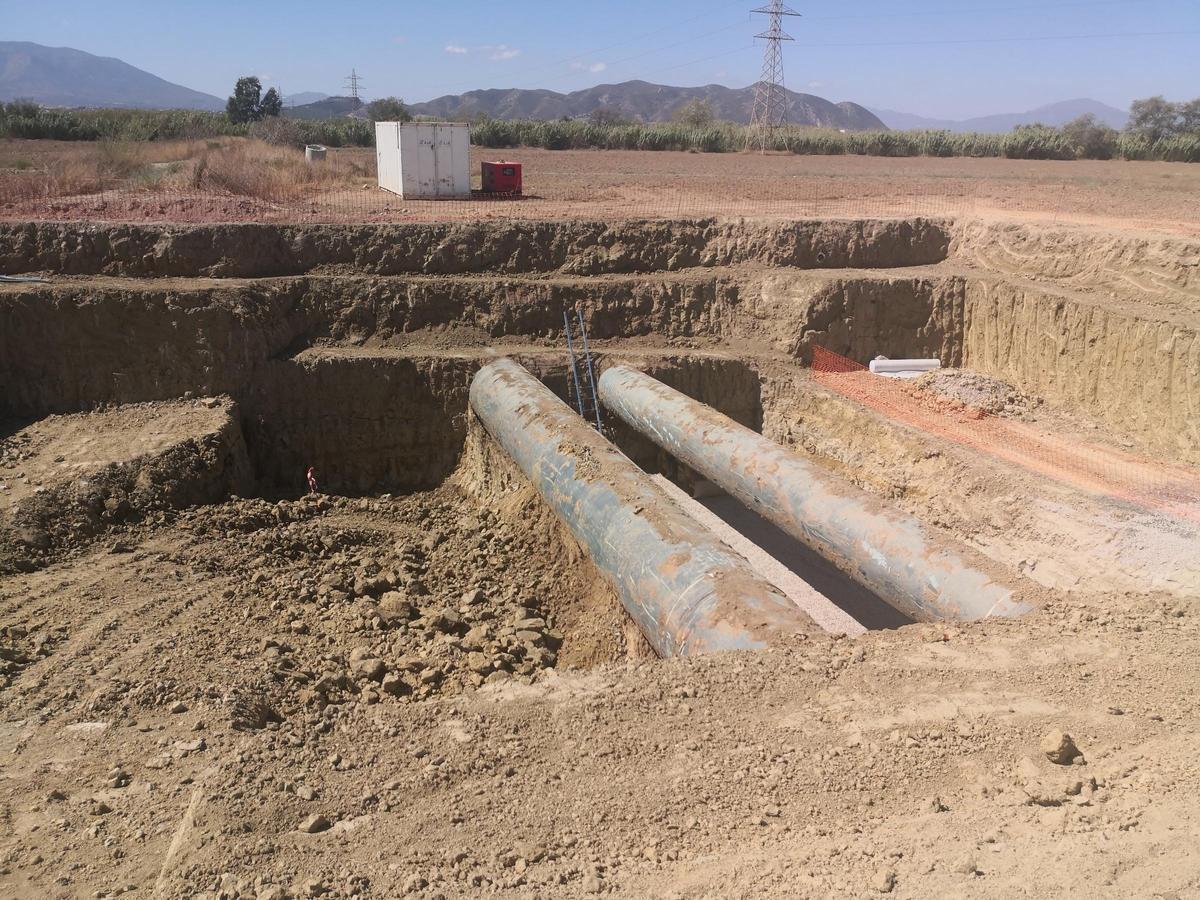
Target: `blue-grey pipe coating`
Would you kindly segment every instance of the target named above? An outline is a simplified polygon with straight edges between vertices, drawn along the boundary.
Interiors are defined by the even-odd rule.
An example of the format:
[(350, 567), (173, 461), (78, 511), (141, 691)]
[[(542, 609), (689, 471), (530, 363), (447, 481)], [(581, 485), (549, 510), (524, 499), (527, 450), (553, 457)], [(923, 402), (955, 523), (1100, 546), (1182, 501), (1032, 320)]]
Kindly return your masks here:
[(470, 389), (470, 407), (489, 435), (503, 448), (585, 549), (602, 574), (613, 584), (623, 605), (662, 657), (741, 649), (761, 649), (780, 635), (818, 632), (816, 624), (777, 589), (754, 574), (746, 561), (687, 515), (651, 481), (645, 473), (520, 365), (506, 358), (485, 366), (474, 376)]
[(919, 521), (807, 461), (794, 452), (647, 375), (624, 365), (607, 368), (599, 380), (601, 402), (630, 426), (797, 539), (817, 551), (894, 606), (920, 620), (975, 620), (990, 616), (1018, 616), (1033, 608), (1014, 595), (1014, 591), (968, 561), (951, 543), (930, 534)]

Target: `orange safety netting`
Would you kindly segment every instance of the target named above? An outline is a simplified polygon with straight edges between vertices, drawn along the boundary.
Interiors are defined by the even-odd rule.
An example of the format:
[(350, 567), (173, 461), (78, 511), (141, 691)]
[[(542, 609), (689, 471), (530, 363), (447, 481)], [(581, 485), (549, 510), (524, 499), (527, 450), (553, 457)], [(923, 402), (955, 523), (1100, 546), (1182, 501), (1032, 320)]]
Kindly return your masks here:
[(823, 385), (890, 418), (1068, 484), (1182, 518), (1200, 522), (1200, 472), (1184, 466), (1162, 464), (1103, 445), (1053, 434), (1026, 423), (993, 414), (920, 388), (910, 380), (875, 375), (865, 366), (822, 347), (813, 347), (812, 370), (815, 379)]

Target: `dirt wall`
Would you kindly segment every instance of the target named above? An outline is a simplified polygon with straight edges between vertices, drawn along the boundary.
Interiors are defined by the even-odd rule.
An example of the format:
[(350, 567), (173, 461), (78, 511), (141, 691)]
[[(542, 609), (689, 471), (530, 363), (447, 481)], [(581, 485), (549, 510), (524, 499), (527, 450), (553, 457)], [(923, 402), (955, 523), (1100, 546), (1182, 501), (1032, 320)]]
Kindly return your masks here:
[(1057, 406), (1078, 410), (1188, 462), (1200, 462), (1200, 332), (1168, 322), (1129, 316), (1100, 306), (1057, 299), (1033, 288), (996, 280), (974, 280), (967, 284), (963, 317), (962, 366), (995, 376), (1040, 395)]
[(1058, 293), (1023, 280), (1012, 281), (993, 276), (871, 277), (792, 272), (771, 274), (764, 279), (762, 298), (755, 306), (757, 321), (778, 349), (808, 362), (813, 346), (822, 346), (863, 363), (880, 354), (891, 357), (938, 357), (945, 365), (966, 368), (1006, 380), (1061, 407), (1082, 412), (1186, 461), (1200, 461), (1200, 332), (1172, 321), (1128, 314), (1124, 307), (1109, 305), (1083, 295)]
[(183, 290), (171, 287), (135, 286), (96, 288), (85, 284), (21, 286), (0, 291), (0, 380), (0, 416), (35, 416), (86, 409), (101, 402), (127, 403), (176, 397), (190, 391), (199, 395), (240, 394), (251, 372), (312, 327), (309, 318), (290, 286), (247, 284)]
[(188, 391), (204, 395), (227, 392), (240, 397), (268, 362), (322, 342), (379, 347), (405, 343), (415, 333), (431, 344), (481, 345), (493, 338), (516, 336), (562, 341), (562, 311), (581, 301), (588, 305), (592, 338), (726, 336), (733, 334), (739, 306), (740, 280), (726, 270), (712, 277), (583, 279), (305, 277), (234, 281), (107, 281), (99, 285), (75, 283), (0, 288), (0, 317), (6, 324), (0, 337), (0, 416), (34, 416), (85, 409), (102, 402), (126, 403), (177, 397)]
[[(30, 569), (47, 561), (63, 549), (80, 546), (110, 526), (137, 521), (164, 510), (224, 500), (231, 494), (247, 494), (253, 490), (253, 480), (236, 405), (228, 401), (210, 400), (202, 415), (186, 415), (175, 408), (192, 404), (157, 404), (136, 411), (158, 423), (161, 447), (132, 456), (114, 443), (102, 450), (91, 448), (83, 454), (97, 457), (93, 466), (64, 473), (60, 463), (71, 450), (55, 437), (61, 423), (43, 422), (31, 426), (33, 451), (20, 464), (21, 474), (40, 485), (0, 512), (0, 573)], [(130, 407), (83, 417), (103, 436), (106, 416), (134, 415)]]
[(256, 277), (304, 273), (331, 267), (351, 267), (355, 272), (377, 274), (458, 274), (490, 271), (508, 273), (560, 271), (580, 275), (665, 270), (753, 262), (776, 266), (890, 267), (933, 263), (945, 258), (951, 237), (947, 221), (916, 218), (909, 220), (845, 220), (760, 223), (706, 219), (659, 222), (496, 222), (456, 224), (282, 226), (251, 224), (179, 226), (154, 225), (0, 224), (0, 273), (106, 274), (145, 277), (181, 276)]
[(977, 549), (987, 557), (1049, 589), (1098, 593), (1166, 593), (1188, 598), (1200, 591), (1200, 567), (1194, 555), (1197, 528), (1130, 505), (1106, 501), (1017, 468), (1006, 466), (878, 414), (793, 372), (770, 374), (763, 383), (764, 435), (791, 447), (870, 492), (890, 500), (931, 526)]
[(465, 438), (465, 415), (470, 378), (479, 364), (476, 360), (398, 357), (346, 357), (304, 354), (297, 358), (270, 361), (263, 366), (246, 390), (243, 409), (249, 453), (261, 491), (303, 492), (306, 467), (315, 466), (322, 488), (334, 493), (405, 492), (436, 487), (454, 470)]
[(1097, 289), (1114, 295), (1147, 298), (1161, 309), (1173, 308), (1195, 316), (1200, 295), (1200, 241), (1062, 228), (1044, 228), (1008, 223), (965, 220), (955, 226), (950, 259), (993, 273), (1039, 279), (1075, 289)]

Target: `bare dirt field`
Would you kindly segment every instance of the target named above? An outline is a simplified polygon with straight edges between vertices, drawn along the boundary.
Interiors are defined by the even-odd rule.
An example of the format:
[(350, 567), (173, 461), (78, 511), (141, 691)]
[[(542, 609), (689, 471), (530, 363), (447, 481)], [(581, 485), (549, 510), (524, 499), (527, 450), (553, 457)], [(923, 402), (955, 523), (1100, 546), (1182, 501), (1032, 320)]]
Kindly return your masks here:
[[(317, 225), (335, 206), (133, 192), (10, 204), (0, 212), (0, 274), (30, 278), (0, 285), (0, 896), (252, 898), (657, 897), (1200, 897), (1200, 696), (1200, 258), (1192, 167), (1168, 165), (514, 151), (533, 197), (507, 206), (407, 204)], [(574, 461), (554, 475), (604, 486), (594, 432), (547, 440), (545, 467), (527, 473), (471, 398), (478, 372), (508, 356), (560, 399), (572, 400), (562, 313), (585, 315), (597, 372), (631, 366), (782, 445), (848, 497), (913, 520), (933, 545), (950, 548), (1033, 611), (985, 618), (912, 609), (848, 564), (786, 534), (602, 407), (604, 435), (659, 491), (628, 514), (638, 528), (702, 505), (707, 529), (741, 546), (753, 575), (800, 592), (818, 613), (759, 649), (659, 659), (611, 561), (571, 526), (603, 511), (538, 487), (556, 457)], [(939, 359), (946, 370), (898, 385), (859, 370), (876, 355)], [(532, 435), (548, 415), (524, 409), (517, 437)]]
[(294, 183), (311, 178), (298, 151), (261, 146), (254, 157), (266, 170), (286, 171), (291, 177), (283, 182), (245, 176), (243, 159), (236, 154), (210, 158), (211, 175), (223, 164), (231, 167), (228, 178), (196, 188), (190, 176), (196, 160), (207, 153), (205, 142), (176, 142), (159, 150), (158, 172), (176, 172), (156, 178), (139, 168), (136, 178), (103, 176), (107, 162), (85, 143), (0, 141), (0, 173), (18, 159), (54, 172), (71, 171), (88, 190), (45, 199), (0, 199), (0, 219), (94, 219), (112, 221), (265, 221), (362, 222), (572, 218), (597, 220), (710, 216), (783, 217), (976, 216), (1147, 229), (1197, 235), (1196, 201), (1200, 194), (1200, 167), (1181, 163), (856, 157), (530, 149), (490, 150), (472, 147), (472, 169), (478, 187), (478, 161), (503, 158), (524, 164), (525, 198), (453, 202), (403, 201), (376, 188), (373, 149), (332, 149), (323, 175), (307, 185)]

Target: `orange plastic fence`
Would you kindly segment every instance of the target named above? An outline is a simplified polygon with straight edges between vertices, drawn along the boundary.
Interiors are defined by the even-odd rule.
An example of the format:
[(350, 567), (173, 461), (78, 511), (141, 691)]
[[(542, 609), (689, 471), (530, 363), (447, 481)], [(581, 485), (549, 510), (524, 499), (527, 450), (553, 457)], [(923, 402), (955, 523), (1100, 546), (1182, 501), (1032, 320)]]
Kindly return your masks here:
[(1200, 521), (1200, 473), (1186, 466), (1161, 464), (1111, 447), (1049, 433), (1033, 425), (996, 415), (922, 389), (909, 380), (873, 375), (866, 366), (819, 346), (812, 349), (812, 374), (821, 384), (890, 418), (1078, 488), (1193, 521)]

